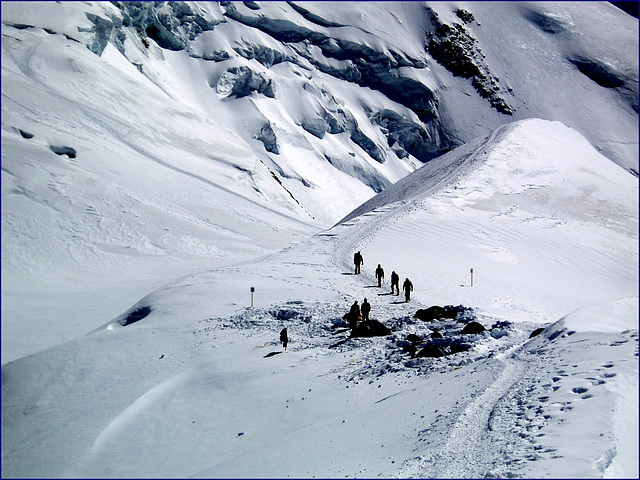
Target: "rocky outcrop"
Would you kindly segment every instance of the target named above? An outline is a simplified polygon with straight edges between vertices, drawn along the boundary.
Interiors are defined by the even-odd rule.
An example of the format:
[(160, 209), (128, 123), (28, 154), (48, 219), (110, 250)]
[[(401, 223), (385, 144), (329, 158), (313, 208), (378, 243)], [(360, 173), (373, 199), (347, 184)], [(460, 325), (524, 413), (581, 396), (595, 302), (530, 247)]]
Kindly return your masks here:
[(373, 320), (368, 320), (358, 324), (352, 331), (352, 337), (364, 337), (385, 336), (390, 334), (391, 330), (379, 321)]
[(462, 329), (461, 334), (478, 334), (483, 332), (486, 330), (484, 326), (478, 322), (474, 321), (473, 321), (469, 323)]
[(435, 29), (429, 36), (427, 51), (435, 60), (456, 76), (470, 79), (475, 89), (483, 98), (487, 99), (493, 108), (506, 115), (513, 115), (514, 111), (504, 98), (508, 92), (504, 92), (498, 84), (498, 79), (493, 76), (476, 40), (468, 29), (463, 25), (473, 20), (473, 16), (468, 12), (457, 10), (458, 17), (466, 19), (461, 23), (455, 23), (451, 25), (442, 22), (435, 11), (429, 8), (432, 23)]
[(450, 305), (443, 306), (434, 305), (425, 309), (418, 309), (413, 317), (423, 321), (430, 321), (442, 319), (456, 319), (463, 322), (472, 321), (475, 317), (473, 309), (460, 305), (456, 306)]

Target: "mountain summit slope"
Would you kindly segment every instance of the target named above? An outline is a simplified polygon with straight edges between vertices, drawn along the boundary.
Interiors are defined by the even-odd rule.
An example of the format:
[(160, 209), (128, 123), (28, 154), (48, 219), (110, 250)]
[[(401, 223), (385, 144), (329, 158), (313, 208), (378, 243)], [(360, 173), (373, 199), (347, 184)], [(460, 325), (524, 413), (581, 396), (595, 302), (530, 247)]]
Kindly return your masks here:
[[(459, 166), (451, 175), (437, 175), (428, 164), (379, 196), (374, 208), (267, 257), (190, 274), (141, 298), (135, 305), (88, 335), (2, 365), (2, 474), (11, 477), (189, 477), (212, 478), (286, 477), (482, 478), (553, 477), (636, 477), (638, 473), (638, 200), (637, 178), (598, 153), (578, 132), (556, 122), (527, 120), (503, 127), (472, 145), (451, 151), (443, 162)], [(371, 317), (389, 328), (382, 337), (350, 337), (344, 315), (355, 300), (372, 302)], [(393, 269), (416, 286), (410, 303), (389, 293), (389, 276)], [(434, 305), (454, 309), (456, 318), (418, 319), (416, 312)], [(361, 275), (353, 275), (353, 252), (361, 250), (365, 261)], [(387, 272), (383, 286), (378, 288), (373, 273), (379, 262)], [(287, 352), (277, 343), (281, 329), (287, 328), (290, 340)], [(466, 328), (475, 321), (483, 327), (470, 334)], [(468, 276), (470, 266), (476, 274), (473, 287)]]

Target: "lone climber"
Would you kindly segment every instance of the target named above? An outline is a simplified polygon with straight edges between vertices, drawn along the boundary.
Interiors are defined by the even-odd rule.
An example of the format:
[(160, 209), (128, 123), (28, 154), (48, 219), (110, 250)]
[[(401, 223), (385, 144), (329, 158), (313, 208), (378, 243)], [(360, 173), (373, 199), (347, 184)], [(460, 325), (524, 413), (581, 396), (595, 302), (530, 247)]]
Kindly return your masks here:
[(399, 278), (398, 274), (394, 271), (392, 271), (391, 278), (391, 294), (395, 293), (394, 292), (395, 290), (396, 295), (399, 295)]
[(286, 328), (283, 328), (280, 333), (280, 341), (282, 342), (284, 350), (286, 351), (287, 350), (288, 340), (288, 333)]
[(381, 287), (384, 276), (384, 271), (380, 264), (378, 264), (378, 266), (375, 272), (375, 275), (378, 281), (378, 287)]
[(362, 255), (360, 251), (359, 251), (354, 255), (355, 273), (356, 274), (360, 274), (361, 272), (361, 267), (364, 263), (364, 261)]
[(371, 309), (371, 305), (369, 304), (367, 299), (365, 298), (361, 306), (362, 319), (363, 321), (364, 322), (369, 320), (369, 314)]
[(361, 318), (361, 311), (357, 299), (352, 305), (349, 312), (342, 318), (348, 320), (350, 328), (355, 329), (358, 323)]
[(411, 281), (407, 278), (406, 278), (403, 284), (403, 289), (405, 293), (405, 298), (406, 302), (409, 302), (410, 300), (411, 295), (411, 291), (413, 291), (413, 285)]

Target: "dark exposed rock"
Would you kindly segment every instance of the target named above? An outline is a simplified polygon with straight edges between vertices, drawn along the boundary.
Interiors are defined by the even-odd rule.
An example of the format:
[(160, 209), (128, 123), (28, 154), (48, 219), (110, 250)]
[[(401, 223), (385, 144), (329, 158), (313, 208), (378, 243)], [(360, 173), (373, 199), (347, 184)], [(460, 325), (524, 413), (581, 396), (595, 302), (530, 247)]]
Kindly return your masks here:
[(77, 154), (76, 150), (74, 148), (66, 146), (49, 146), (50, 150), (56, 154), (61, 156), (65, 155), (69, 158), (76, 158)]
[(472, 345), (464, 343), (454, 343), (450, 345), (449, 349), (451, 354), (460, 353), (468, 351), (472, 348)]
[(492, 75), (476, 40), (462, 24), (449, 25), (441, 22), (433, 10), (429, 9), (435, 30), (429, 37), (428, 44), (426, 48), (429, 54), (455, 76), (472, 79), (472, 84), (481, 97), (486, 98), (489, 102), (498, 112), (511, 116), (515, 112), (507, 103), (499, 86), (496, 78)]
[(444, 351), (440, 347), (430, 344), (423, 348), (415, 355), (419, 358), (435, 358), (444, 357), (445, 355)]
[(455, 13), (463, 22), (468, 23), (475, 21), (475, 19), (474, 15), (470, 12), (466, 10), (462, 9), (457, 9)]
[(469, 323), (462, 329), (461, 334), (476, 334), (484, 332), (486, 330), (484, 326), (478, 322), (474, 321), (473, 321)]
[(439, 319), (444, 318), (448, 318), (455, 319), (457, 315), (457, 311), (452, 310), (454, 309), (434, 305), (425, 309), (418, 309), (414, 315), (414, 318), (425, 321), (430, 321)]
[(352, 334), (353, 337), (362, 337), (385, 336), (391, 332), (390, 329), (380, 322), (375, 320), (368, 320), (358, 324), (356, 328), (353, 329)]
[(21, 129), (18, 129), (18, 131), (22, 137), (26, 139), (30, 139), (34, 137), (34, 135)]
[(537, 336), (542, 333), (545, 329), (544, 327), (541, 327), (536, 329), (530, 334), (529, 338), (532, 338)]
[(121, 325), (124, 326), (130, 325), (139, 321), (148, 316), (152, 309), (148, 306), (143, 306), (130, 313), (122, 320), (120, 322)]
[(415, 358), (417, 349), (419, 347), (415, 344), (411, 343), (405, 345), (401, 345), (403, 354), (404, 353), (406, 353), (410, 354), (411, 358)]
[(406, 336), (406, 341), (410, 342), (410, 343), (418, 345), (422, 343), (423, 341), (421, 337), (415, 334), (410, 334)]

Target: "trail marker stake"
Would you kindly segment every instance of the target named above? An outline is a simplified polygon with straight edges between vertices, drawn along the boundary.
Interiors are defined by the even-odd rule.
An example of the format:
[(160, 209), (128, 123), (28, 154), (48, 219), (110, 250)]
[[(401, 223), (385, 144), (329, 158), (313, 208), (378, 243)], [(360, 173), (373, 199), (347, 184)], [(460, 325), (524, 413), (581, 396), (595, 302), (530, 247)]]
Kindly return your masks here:
[(255, 307), (254, 306), (254, 297), (255, 287), (250, 287), (251, 297), (251, 308)]
[(473, 287), (474, 285), (474, 271), (472, 267), (470, 270), (470, 275), (471, 285), (469, 286)]

